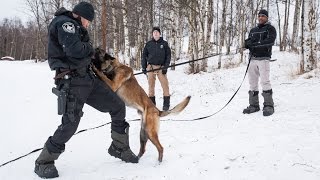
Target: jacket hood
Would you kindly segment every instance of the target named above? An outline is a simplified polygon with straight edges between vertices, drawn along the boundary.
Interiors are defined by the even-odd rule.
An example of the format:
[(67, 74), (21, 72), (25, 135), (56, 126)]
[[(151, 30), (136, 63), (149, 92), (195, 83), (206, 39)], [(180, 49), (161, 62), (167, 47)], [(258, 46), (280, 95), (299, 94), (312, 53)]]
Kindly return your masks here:
[(62, 7), (56, 11), (54, 15), (56, 16), (65, 15), (70, 13), (72, 12), (68, 10), (63, 7)]

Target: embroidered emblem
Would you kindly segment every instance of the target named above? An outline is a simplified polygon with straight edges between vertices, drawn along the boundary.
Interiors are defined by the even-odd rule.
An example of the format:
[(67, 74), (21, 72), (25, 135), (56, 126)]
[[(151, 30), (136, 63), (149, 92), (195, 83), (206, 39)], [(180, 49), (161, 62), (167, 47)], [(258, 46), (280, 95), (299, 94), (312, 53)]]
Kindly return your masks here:
[(69, 22), (65, 22), (62, 26), (63, 30), (68, 33), (75, 33), (75, 27), (73, 23)]

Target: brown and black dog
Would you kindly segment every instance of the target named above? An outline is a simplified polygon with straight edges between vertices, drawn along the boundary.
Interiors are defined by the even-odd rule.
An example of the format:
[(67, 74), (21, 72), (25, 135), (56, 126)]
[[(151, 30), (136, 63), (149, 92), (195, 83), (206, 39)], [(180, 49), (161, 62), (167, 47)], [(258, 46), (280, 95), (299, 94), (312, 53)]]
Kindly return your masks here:
[(137, 109), (142, 119), (141, 123), (140, 138), (140, 145), (139, 159), (144, 154), (147, 140), (150, 139), (152, 143), (156, 146), (159, 154), (158, 159), (160, 163), (163, 158), (163, 148), (159, 140), (158, 135), (160, 118), (168, 115), (181, 112), (188, 104), (190, 100), (190, 96), (186, 97), (183, 101), (174, 107), (174, 108), (167, 111), (160, 111), (153, 103), (143, 89), (138, 83), (133, 73), (132, 68), (122, 64), (116, 58), (112, 57), (108, 54), (97, 48), (95, 51), (95, 55), (93, 61), (94, 66), (93, 69), (99, 78), (105, 82), (125, 103), (127, 107), (128, 106)]

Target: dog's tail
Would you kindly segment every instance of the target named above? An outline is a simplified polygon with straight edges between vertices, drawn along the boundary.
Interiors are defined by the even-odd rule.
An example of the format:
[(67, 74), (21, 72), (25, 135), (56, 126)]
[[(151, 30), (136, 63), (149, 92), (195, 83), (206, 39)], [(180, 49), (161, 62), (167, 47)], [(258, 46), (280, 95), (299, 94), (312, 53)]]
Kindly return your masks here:
[(181, 102), (172, 109), (171, 109), (167, 111), (160, 111), (159, 116), (162, 117), (166, 116), (170, 114), (176, 114), (181, 112), (188, 104), (191, 98), (191, 96), (186, 97), (182, 102)]

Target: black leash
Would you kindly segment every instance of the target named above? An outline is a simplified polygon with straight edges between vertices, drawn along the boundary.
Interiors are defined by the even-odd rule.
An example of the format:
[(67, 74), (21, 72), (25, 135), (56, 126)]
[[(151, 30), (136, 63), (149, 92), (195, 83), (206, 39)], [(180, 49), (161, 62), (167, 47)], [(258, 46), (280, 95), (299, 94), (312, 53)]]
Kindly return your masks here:
[(244, 76), (242, 81), (239, 87), (238, 88), (226, 104), (219, 110), (214, 113), (213, 114), (198, 118), (194, 119), (186, 120), (163, 120), (166, 121), (197, 121), (208, 118), (215, 115), (224, 109), (232, 100), (238, 92), (240, 89), (245, 79), (246, 75), (248, 71), (251, 60), (251, 56), (250, 56), (249, 60)]
[[(4, 163), (0, 165), (0, 168), (8, 164), (18, 160), (29, 155), (30, 155), (43, 149), (44, 148), (39, 148), (37, 149), (36, 149), (26, 154), (14, 159)], [(86, 131), (97, 129), (101, 127), (105, 126), (109, 124), (111, 124), (111, 122), (107, 122), (109, 123), (106, 123), (102, 125), (95, 127), (81, 130), (75, 133), (74, 135), (76, 135)], [(138, 121), (141, 119), (134, 119), (132, 120), (128, 120), (131, 121)]]
[[(219, 54), (215, 54), (201, 58), (197, 59), (184, 62), (171, 65), (167, 66), (169, 67), (167, 68), (172, 67), (178, 66), (194, 62), (203, 60), (208, 59), (208, 58), (217, 56), (225, 54), (226, 53), (217, 53)], [(146, 73), (150, 72), (159, 71), (157, 70), (167, 69), (164, 67), (159, 67), (161, 68), (153, 69), (146, 71)], [(133, 74), (135, 75), (139, 75), (145, 73), (143, 72), (139, 72), (137, 73)], [(243, 49), (241, 48), (236, 49), (231, 51), (238, 51), (239, 49)]]
[(2, 167), (8, 164), (20, 159), (29, 155), (38, 151), (42, 150), (44, 148), (38, 148), (40, 149), (36, 149), (25, 155), (19, 157), (15, 159), (9, 161), (5, 163), (0, 165), (0, 167)]
[[(251, 60), (251, 56), (250, 56), (248, 64), (242, 81), (240, 85), (233, 95), (229, 100), (221, 109), (214, 113), (213, 114), (202, 117), (197, 118), (188, 120), (174, 120), (170, 119), (164, 120), (159, 120), (162, 121), (197, 121), (211, 117), (223, 110), (232, 100), (240, 89), (245, 79)], [(34, 153), (43, 149), (44, 148), (39, 148), (29, 152), (29, 153), (12, 160), (9, 161), (0, 165), (0, 167), (2, 167), (8, 164), (18, 160), (29, 155)], [(81, 130), (75, 133), (74, 135), (76, 135), (86, 131), (97, 129), (112, 123), (110, 122), (109, 122), (99, 126), (91, 128)], [(208, 57), (204, 57), (206, 58), (202, 58), (190, 61), (177, 64), (173, 65), (176, 66), (184, 64), (201, 60), (208, 58), (210, 58)], [(132, 120), (127, 120), (130, 121), (140, 121), (140, 119), (134, 119)], [(142, 72), (138, 73), (134, 75), (142, 74)], [(212, 56), (209, 57), (213, 57), (214, 56)], [(151, 71), (156, 71), (154, 70), (153, 70)], [(147, 72), (152, 72), (150, 71), (149, 71)], [(169, 67), (171, 67), (170, 65)]]

